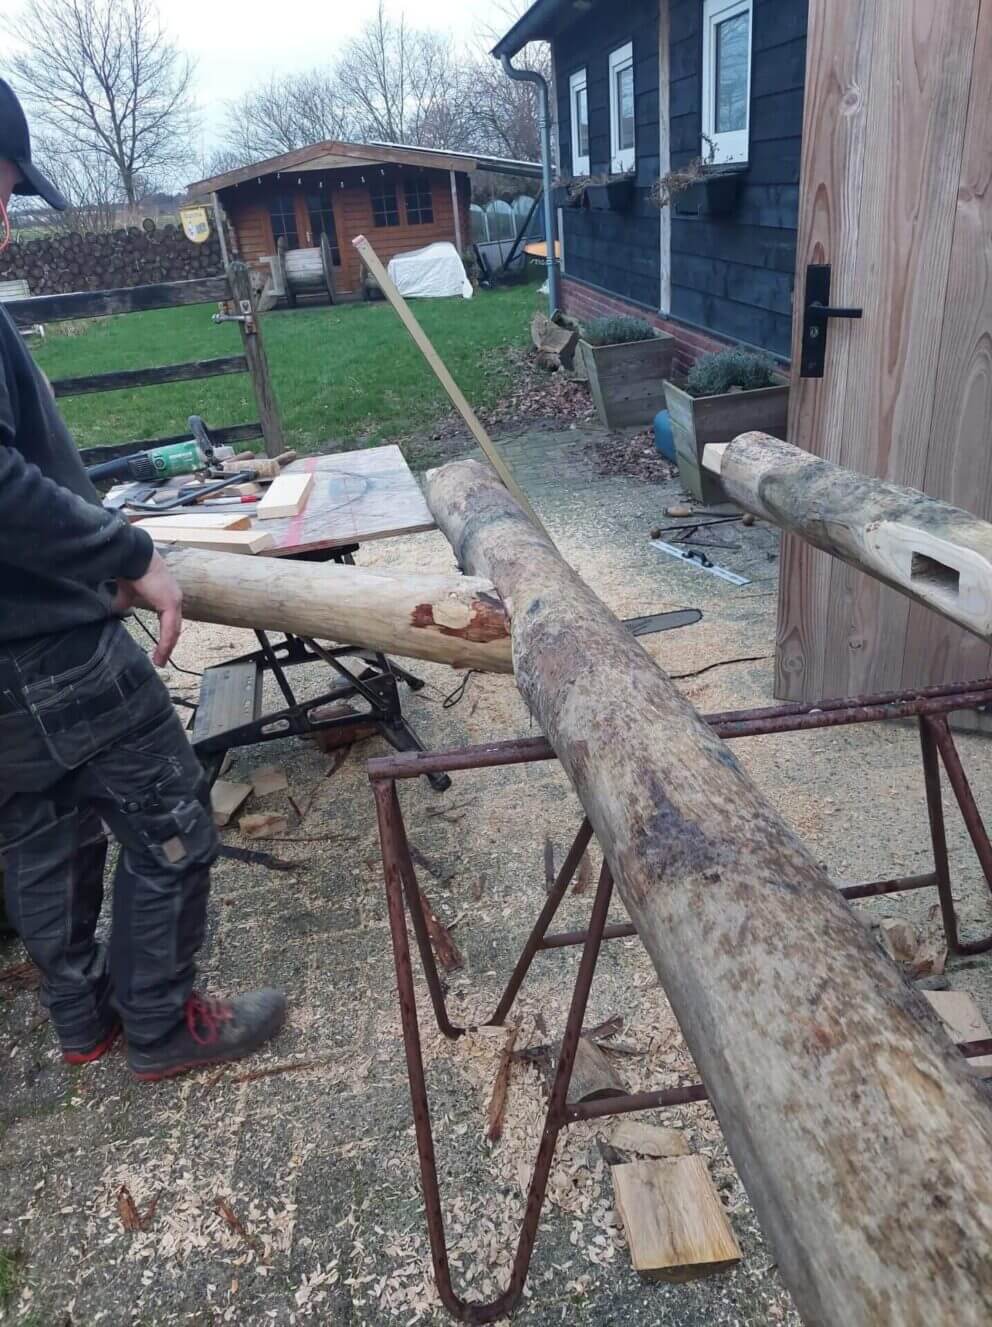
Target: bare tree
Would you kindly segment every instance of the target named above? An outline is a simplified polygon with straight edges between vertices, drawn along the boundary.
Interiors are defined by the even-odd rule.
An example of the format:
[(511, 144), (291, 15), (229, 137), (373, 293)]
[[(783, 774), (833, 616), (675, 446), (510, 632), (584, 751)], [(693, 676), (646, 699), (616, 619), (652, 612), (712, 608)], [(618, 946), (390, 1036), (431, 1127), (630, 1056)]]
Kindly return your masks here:
[(352, 111), (358, 132), (366, 139), (431, 147), (461, 148), (468, 145), (470, 126), (464, 108), (462, 63), (448, 38), (437, 32), (408, 28), (404, 15), (393, 21), (381, 0), (374, 18), (346, 45), (336, 69), (337, 82)]
[[(541, 152), (540, 131), (540, 106), (537, 88), (532, 82), (511, 80), (490, 53), (491, 48), (529, 6), (531, 0), (504, 0), (494, 6), (494, 25), (484, 30), (482, 43), (467, 68), (466, 86), (474, 136), (479, 149), (516, 160), (539, 161)], [(550, 45), (540, 42), (527, 45), (513, 60), (516, 68), (532, 70), (543, 75), (549, 85), (553, 84), (553, 65)], [(555, 97), (551, 90), (551, 113), (555, 115)]]
[(332, 71), (316, 69), (307, 72), (272, 78), (239, 100), (227, 105), (224, 134), (226, 155), (243, 164), (276, 155), (327, 139), (347, 139), (356, 129), (352, 110)]
[(169, 182), (190, 161), (193, 136), (192, 63), (167, 39), (154, 0), (31, 0), (1, 26), (20, 51), (5, 62), (14, 85), (31, 110), (33, 120), (69, 150), (113, 163), (127, 202), (133, 205), (152, 182)]
[(122, 224), (120, 215), (128, 202), (115, 164), (105, 155), (83, 152), (67, 146), (63, 140), (36, 135), (33, 146), (35, 156), (48, 176), (64, 196), (69, 204), (68, 210), (60, 213), (48, 208), (46, 218), (48, 229), (53, 231), (100, 232), (109, 231)]

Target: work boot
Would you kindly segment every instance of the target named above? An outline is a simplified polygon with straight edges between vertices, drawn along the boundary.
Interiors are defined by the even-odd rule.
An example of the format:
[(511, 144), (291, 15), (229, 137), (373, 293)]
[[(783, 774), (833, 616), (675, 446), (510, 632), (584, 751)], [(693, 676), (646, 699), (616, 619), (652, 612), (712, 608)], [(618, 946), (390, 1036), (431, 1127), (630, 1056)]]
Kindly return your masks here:
[(147, 1046), (128, 1046), (129, 1067), (140, 1081), (157, 1081), (202, 1067), (239, 1059), (256, 1051), (281, 1028), (286, 1015), (286, 999), (282, 993), (271, 988), (247, 993), (228, 1001), (213, 1000), (195, 991), (186, 1002), (184, 1020), (167, 1036)]
[(99, 1059), (111, 1049), (121, 1034), (122, 1028), (119, 1020), (115, 1020), (104, 1034), (92, 1044), (84, 1048), (63, 1049), (63, 1061), (67, 1064), (76, 1066), (91, 1063)]

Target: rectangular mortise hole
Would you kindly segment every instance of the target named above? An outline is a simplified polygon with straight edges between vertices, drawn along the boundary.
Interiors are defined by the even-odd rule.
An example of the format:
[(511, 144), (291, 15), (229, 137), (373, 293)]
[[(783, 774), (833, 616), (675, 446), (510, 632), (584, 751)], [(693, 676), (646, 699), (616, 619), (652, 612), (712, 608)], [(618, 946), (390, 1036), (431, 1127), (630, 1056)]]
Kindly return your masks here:
[(922, 583), (931, 588), (941, 590), (956, 597), (959, 591), (959, 571), (923, 553), (913, 552), (911, 556), (911, 581), (918, 583)]

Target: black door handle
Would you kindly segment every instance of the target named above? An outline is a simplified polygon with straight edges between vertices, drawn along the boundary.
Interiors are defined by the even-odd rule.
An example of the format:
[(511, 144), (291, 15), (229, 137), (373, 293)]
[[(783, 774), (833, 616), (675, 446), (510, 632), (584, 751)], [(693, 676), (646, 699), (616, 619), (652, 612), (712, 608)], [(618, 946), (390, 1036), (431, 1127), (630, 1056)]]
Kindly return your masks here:
[(860, 319), (864, 316), (862, 308), (831, 306), (829, 302), (831, 279), (831, 265), (809, 265), (807, 269), (804, 306), (804, 318), (801, 351), (800, 377), (822, 378), (824, 373), (829, 320), (834, 318), (849, 319)]
[(807, 307), (807, 317), (823, 321), (831, 318), (860, 319), (863, 315), (862, 308), (825, 306), (814, 302)]

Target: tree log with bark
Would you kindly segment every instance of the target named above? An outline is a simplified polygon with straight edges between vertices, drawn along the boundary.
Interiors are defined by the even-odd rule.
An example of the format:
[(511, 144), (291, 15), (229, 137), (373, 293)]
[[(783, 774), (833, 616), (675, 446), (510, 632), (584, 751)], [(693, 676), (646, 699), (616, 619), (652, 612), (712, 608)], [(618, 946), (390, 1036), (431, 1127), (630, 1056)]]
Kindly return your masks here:
[(183, 592), (183, 613), (189, 619), (251, 629), (286, 631), (309, 639), (329, 640), (480, 671), (511, 672), (508, 618), (490, 581), (456, 576), (387, 573), (344, 565), (312, 564), (267, 557), (250, 558), (236, 554), (174, 548), (164, 554)]
[(704, 449), (703, 465), (718, 476), (729, 500), (900, 591), (992, 644), (992, 524), (921, 492), (865, 476), (839, 466), (764, 433), (746, 433), (726, 444), (711, 444)]
[(992, 1109), (985, 1089), (950, 1042), (927, 1004), (877, 946), (812, 856), (664, 673), (522, 513), (491, 472), (474, 462), (455, 462), (428, 476), (428, 503), (466, 570), (491, 579), (509, 608), (517, 685), (577, 790), (614, 875), (620, 894), (655, 966), (715, 1107), (733, 1158), (800, 1313), (811, 1327), (978, 1327), (992, 1321)]

